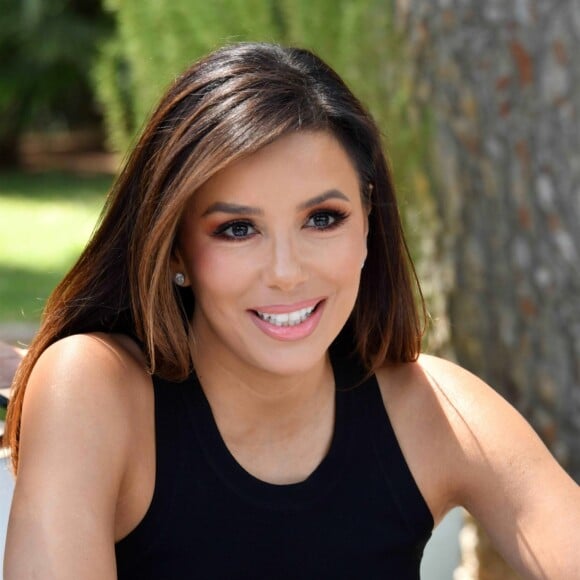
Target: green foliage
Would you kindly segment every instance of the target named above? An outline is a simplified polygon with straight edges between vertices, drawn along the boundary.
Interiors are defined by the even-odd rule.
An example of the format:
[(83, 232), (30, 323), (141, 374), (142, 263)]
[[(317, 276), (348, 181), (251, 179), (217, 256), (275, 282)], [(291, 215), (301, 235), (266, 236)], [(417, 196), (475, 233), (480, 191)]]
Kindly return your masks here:
[(92, 65), (97, 41), (111, 28), (111, 22), (102, 13), (99, 0), (0, 0), (0, 12), (2, 19), (0, 30), (0, 151), (5, 155), (9, 154), (18, 135), (26, 129), (35, 128), (47, 129), (57, 124), (66, 127), (96, 113), (91, 109), (92, 93), (88, 79), (88, 70)]
[(407, 230), (415, 255), (420, 255), (419, 243), (424, 233), (425, 224), (431, 221), (435, 210), (429, 191), (425, 171), (429, 139), (429, 114), (411, 105), (412, 79), (407, 69), (403, 38), (394, 25), (394, 0), (237, 0), (173, 0), (170, 4), (157, 0), (107, 0), (107, 7), (115, 13), (119, 35), (103, 48), (101, 61), (95, 75), (97, 89), (104, 105), (110, 141), (115, 149), (125, 151), (168, 83), (196, 58), (225, 43), (242, 40), (264, 40), (310, 48), (332, 65), (367, 106), (382, 128), (393, 163), (395, 179), (399, 188)]
[(118, 28), (117, 36), (104, 46), (94, 75), (96, 91), (104, 106), (106, 124), (112, 147), (118, 150), (125, 150), (167, 85), (195, 59), (225, 43), (246, 40), (280, 40), (281, 31), (273, 0), (177, 0), (167, 3), (157, 0), (106, 0), (106, 6), (115, 16)]
[(371, 111), (389, 137), (399, 181), (408, 192), (424, 181), (417, 178), (418, 160), (422, 158), (426, 147), (425, 131), (427, 126), (424, 119), (418, 118), (411, 122), (409, 115), (418, 115), (408, 105), (411, 82), (404, 66), (403, 43), (393, 24), (394, 5), (392, 0), (235, 0), (173, 0), (170, 4), (158, 0), (106, 0), (106, 6), (115, 15), (119, 34), (102, 48), (100, 61), (95, 73), (95, 87), (104, 106), (110, 143), (115, 150), (125, 151), (168, 83), (196, 58), (225, 43), (242, 40), (273, 41), (310, 48), (330, 63), (346, 80)]

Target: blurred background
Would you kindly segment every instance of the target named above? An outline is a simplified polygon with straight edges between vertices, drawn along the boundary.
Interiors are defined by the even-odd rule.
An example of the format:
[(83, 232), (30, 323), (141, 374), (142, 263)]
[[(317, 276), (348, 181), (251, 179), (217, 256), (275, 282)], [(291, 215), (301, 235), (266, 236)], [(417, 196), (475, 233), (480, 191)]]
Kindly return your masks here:
[[(274, 41), (311, 48), (334, 67), (369, 108), (381, 126), (394, 171), (406, 231), (432, 317), (424, 348), (454, 359), (489, 382), (524, 414), (564, 467), (580, 480), (580, 110), (580, 3), (568, 0), (239, 0), (0, 0), (0, 341), (25, 347), (37, 328), (46, 296), (75, 260), (90, 235), (111, 184), (144, 120), (165, 88), (192, 60), (225, 43), (246, 40)], [(468, 517), (462, 531), (461, 562), (454, 578), (516, 578), (490, 548), (484, 533)], [(430, 577), (451, 578), (449, 571)]]

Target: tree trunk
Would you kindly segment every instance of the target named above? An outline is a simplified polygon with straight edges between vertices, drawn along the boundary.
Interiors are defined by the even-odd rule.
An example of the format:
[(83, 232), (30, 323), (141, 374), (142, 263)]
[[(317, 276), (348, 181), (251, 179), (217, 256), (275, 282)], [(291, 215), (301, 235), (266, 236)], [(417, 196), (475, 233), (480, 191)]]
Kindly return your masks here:
[(445, 253), (453, 278), (448, 299), (452, 343), (459, 362), (489, 382), (525, 415), (562, 465), (580, 481), (580, 59), (580, 3), (574, 0), (485, 0), (397, 0), (400, 22), (406, 31), (415, 75), (415, 94), (421, 104), (432, 108), (434, 120), (434, 159), (437, 177), (434, 191), (443, 225)]

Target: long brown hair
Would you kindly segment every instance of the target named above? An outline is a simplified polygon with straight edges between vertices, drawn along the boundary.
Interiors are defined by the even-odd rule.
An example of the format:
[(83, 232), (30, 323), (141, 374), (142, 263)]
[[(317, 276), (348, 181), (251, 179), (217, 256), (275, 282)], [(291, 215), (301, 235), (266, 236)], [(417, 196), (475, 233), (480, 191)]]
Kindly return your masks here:
[(418, 286), (403, 235), (391, 177), (382, 149), (380, 134), (373, 120), (336, 73), (310, 51), (259, 43), (243, 43), (225, 47), (196, 62), (173, 83), (152, 115), (109, 196), (96, 231), (78, 261), (54, 291), (46, 305), (40, 329), (14, 379), (5, 439), (11, 447), (13, 464), (17, 469), (20, 418), (25, 388), (32, 369), (42, 352), (55, 341), (73, 334), (97, 331), (126, 333), (138, 339), (148, 360), (150, 372), (173, 380), (185, 377), (191, 370), (188, 336), (194, 298), (190, 289), (178, 289), (172, 282), (170, 259), (179, 221), (188, 198), (211, 176), (234, 161), (253, 152), (289, 132), (299, 130), (330, 130), (354, 161), (360, 180), (361, 194), (370, 211), (367, 260), (362, 273), (360, 290), (349, 324), (359, 355), (370, 372), (385, 361), (395, 363), (415, 360), (419, 351), (422, 326), (415, 299)]

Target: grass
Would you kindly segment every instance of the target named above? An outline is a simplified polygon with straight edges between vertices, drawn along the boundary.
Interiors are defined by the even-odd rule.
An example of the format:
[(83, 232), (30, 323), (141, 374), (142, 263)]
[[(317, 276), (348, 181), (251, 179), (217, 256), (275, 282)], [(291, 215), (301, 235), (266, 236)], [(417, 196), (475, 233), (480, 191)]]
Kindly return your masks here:
[(54, 287), (78, 257), (92, 232), (112, 180), (110, 176), (87, 177), (55, 172), (36, 174), (9, 172), (0, 174), (0, 323), (13, 322), (37, 322), (46, 299)]

